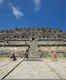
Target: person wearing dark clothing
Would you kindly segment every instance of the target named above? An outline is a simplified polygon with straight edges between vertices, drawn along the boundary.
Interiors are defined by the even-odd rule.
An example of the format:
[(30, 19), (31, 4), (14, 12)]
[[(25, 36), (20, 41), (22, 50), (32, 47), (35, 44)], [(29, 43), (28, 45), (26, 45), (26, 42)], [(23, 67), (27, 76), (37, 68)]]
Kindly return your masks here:
[(14, 59), (12, 60), (15, 61), (17, 60), (15, 55), (14, 52), (10, 58)]
[(27, 49), (25, 56), (27, 59), (28, 57), (28, 51)]
[(13, 61), (17, 60), (16, 59), (16, 57), (14, 53), (13, 55)]
[(25, 59), (26, 57), (28, 61), (29, 55), (28, 57), (29, 51), (30, 46), (26, 51), (25, 55)]

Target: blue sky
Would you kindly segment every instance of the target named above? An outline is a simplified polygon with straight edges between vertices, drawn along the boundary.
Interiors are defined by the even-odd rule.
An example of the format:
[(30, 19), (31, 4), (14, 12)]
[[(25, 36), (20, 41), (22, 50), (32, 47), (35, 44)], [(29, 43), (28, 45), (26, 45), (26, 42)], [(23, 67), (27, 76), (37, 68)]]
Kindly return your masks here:
[[(61, 30), (66, 31), (66, 0), (0, 0), (0, 30), (7, 29), (13, 29), (17, 27), (51, 27), (55, 29), (55, 28), (59, 29), (63, 29)], [(37, 24), (39, 25), (36, 25)]]

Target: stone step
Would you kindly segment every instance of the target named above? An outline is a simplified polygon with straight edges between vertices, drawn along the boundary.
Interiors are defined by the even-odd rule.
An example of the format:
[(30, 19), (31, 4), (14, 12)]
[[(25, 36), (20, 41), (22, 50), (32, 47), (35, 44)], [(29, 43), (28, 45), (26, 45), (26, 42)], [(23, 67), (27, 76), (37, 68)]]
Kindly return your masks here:
[(41, 61), (43, 60), (39, 57), (30, 57), (29, 56), (28, 61)]
[(31, 53), (31, 55), (40, 55), (40, 53)]
[(30, 47), (30, 51), (31, 55), (29, 55), (29, 59), (32, 60), (38, 60), (40, 57), (40, 55), (38, 51), (38, 45), (37, 40), (35, 40), (31, 43)]
[(29, 57), (33, 57), (38, 58), (36, 57), (40, 58), (40, 57), (39, 53), (38, 55), (34, 54), (30, 55), (29, 56)]

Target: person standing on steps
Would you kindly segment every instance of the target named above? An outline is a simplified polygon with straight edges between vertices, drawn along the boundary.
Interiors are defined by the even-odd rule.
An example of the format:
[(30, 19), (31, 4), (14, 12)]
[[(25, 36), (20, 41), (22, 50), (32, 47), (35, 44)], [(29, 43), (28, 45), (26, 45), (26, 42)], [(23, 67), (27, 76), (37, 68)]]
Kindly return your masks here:
[(29, 55), (29, 50), (30, 46), (26, 51), (25, 56), (25, 57), (28, 61)]

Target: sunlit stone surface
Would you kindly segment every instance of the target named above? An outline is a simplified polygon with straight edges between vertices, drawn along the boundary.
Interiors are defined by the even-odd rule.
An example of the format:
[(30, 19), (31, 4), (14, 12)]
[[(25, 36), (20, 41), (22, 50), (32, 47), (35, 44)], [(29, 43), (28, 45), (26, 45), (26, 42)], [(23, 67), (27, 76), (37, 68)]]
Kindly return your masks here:
[(66, 64), (66, 61), (62, 60), (55, 62), (51, 60), (44, 59), (43, 61), (25, 61), (18, 66), (9, 76), (8, 75), (6, 79), (66, 79), (66, 69), (65, 66), (66, 68), (65, 62)]

